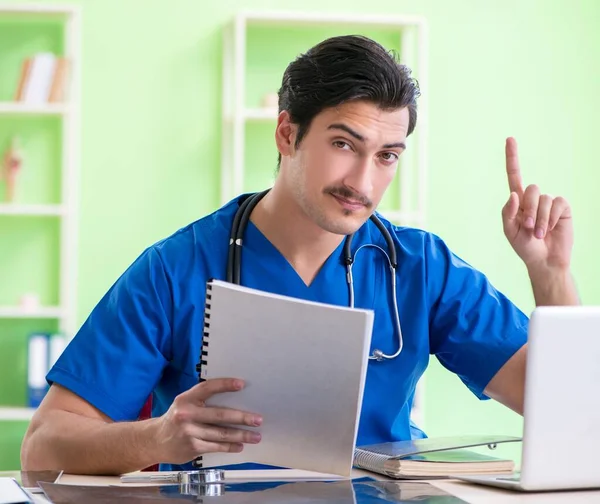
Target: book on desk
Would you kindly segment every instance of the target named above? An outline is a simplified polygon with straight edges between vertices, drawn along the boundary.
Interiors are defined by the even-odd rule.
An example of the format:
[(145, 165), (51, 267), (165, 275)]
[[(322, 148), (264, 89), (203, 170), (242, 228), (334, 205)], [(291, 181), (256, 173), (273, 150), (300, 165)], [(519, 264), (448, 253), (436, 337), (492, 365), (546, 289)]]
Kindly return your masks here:
[(495, 474), (512, 473), (514, 469), (514, 461), (479, 453), (468, 448), (483, 446), (494, 448), (498, 443), (518, 442), (522, 438), (505, 436), (477, 436), (471, 435), (421, 439), (375, 444), (356, 448), (354, 454), (354, 463), (355, 467), (399, 479), (422, 479), (445, 478), (460, 474)]

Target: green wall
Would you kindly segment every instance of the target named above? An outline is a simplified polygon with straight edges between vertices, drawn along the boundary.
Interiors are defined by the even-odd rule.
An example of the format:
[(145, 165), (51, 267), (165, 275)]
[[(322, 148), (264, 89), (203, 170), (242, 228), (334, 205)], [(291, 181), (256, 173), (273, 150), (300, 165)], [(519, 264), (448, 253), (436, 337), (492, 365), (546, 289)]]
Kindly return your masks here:
[[(594, 132), (600, 104), (596, 89), (600, 78), (600, 37), (597, 30), (600, 6), (595, 0), (489, 0), (460, 0), (451, 4), (443, 0), (316, 1), (256, 0), (209, 3), (192, 0), (159, 1), (105, 0), (98, 2), (79, 0), (83, 8), (83, 88), (81, 201), (78, 314), (82, 322), (97, 300), (144, 247), (217, 207), (219, 195), (221, 64), (221, 30), (239, 8), (425, 15), (430, 30), (429, 117), (428, 229), (442, 235), (458, 254), (482, 270), (527, 313), (534, 307), (525, 271), (506, 243), (502, 233), (500, 210), (508, 195), (503, 158), (504, 137), (514, 135), (519, 140), (525, 182), (536, 182), (547, 192), (570, 198), (576, 218), (576, 245), (573, 265), (584, 303), (600, 303), (600, 286), (595, 281), (594, 220), (599, 204), (594, 192), (597, 175)], [(473, 398), (460, 381), (432, 360), (426, 383), (426, 429), (431, 436), (470, 432), (520, 434), (521, 419), (493, 401), (482, 403)], [(18, 438), (24, 430), (23, 423), (0, 423), (0, 469), (18, 467)], [(7, 382), (19, 383), (22, 370), (13, 371), (9, 363), (0, 369)], [(276, 158), (274, 151), (259, 156), (271, 162)], [(254, 133), (264, 139), (270, 132), (262, 130)], [(5, 389), (0, 389), (0, 401), (6, 401)]]

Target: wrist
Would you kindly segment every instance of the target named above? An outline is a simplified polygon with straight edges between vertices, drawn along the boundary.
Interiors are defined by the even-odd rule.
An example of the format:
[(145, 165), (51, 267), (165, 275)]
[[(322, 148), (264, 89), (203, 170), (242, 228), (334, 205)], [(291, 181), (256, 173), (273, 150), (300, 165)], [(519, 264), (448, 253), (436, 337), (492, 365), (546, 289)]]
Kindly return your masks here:
[(144, 461), (145, 467), (151, 466), (160, 462), (163, 461), (162, 444), (159, 439), (160, 427), (160, 418), (151, 418), (149, 419), (136, 422), (140, 425), (139, 438), (139, 442), (138, 444), (141, 450), (142, 460)]
[(528, 271), (536, 304), (536, 306), (578, 305), (580, 302), (570, 268), (566, 267), (550, 267), (546, 266), (542, 267), (528, 267)]
[(532, 283), (541, 285), (546, 284), (554, 284), (564, 282), (569, 280), (571, 276), (570, 266), (552, 266), (536, 264), (531, 265), (527, 265), (527, 269), (529, 277)]

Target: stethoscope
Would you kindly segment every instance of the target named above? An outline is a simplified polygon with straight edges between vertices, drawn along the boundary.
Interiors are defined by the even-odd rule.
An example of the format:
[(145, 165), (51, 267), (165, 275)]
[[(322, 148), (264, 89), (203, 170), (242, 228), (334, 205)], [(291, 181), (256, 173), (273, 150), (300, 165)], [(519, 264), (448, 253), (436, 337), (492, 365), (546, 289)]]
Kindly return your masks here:
[[(351, 245), (353, 234), (346, 236), (343, 252), (347, 272), (346, 277), (349, 290), (349, 306), (354, 309), (354, 291), (352, 269), (357, 254), (362, 248), (373, 247), (379, 250), (386, 258), (390, 269), (392, 297), (396, 331), (398, 335), (398, 349), (394, 354), (389, 355), (376, 348), (369, 357), (370, 360), (381, 361), (385, 359), (394, 359), (401, 353), (403, 346), (403, 338), (400, 323), (396, 291), (396, 279), (397, 257), (395, 245), (390, 234), (378, 217), (374, 214), (369, 218), (377, 227), (382, 234), (386, 242), (389, 254), (381, 247), (375, 244), (364, 244), (360, 246), (352, 258), (351, 251)], [(236, 284), (241, 284), (241, 257), (243, 238), (251, 213), (260, 200), (266, 195), (269, 190), (249, 195), (240, 205), (234, 217), (231, 229), (227, 262), (227, 281)]]

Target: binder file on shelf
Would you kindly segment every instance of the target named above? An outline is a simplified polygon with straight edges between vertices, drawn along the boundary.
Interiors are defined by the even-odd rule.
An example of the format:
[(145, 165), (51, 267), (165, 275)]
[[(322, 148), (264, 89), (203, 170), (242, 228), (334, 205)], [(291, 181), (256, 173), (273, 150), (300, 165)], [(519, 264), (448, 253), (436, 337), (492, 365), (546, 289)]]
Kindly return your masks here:
[(43, 333), (34, 333), (29, 336), (28, 341), (27, 394), (27, 402), (28, 406), (34, 408), (38, 407), (48, 390), (48, 386), (45, 378), (48, 371), (48, 357), (49, 339), (47, 334)]
[(54, 333), (49, 336), (48, 361), (48, 371), (52, 368), (64, 350), (66, 346), (66, 338), (63, 334), (59, 333)]
[(263, 416), (263, 424), (257, 428), (243, 427), (261, 432), (262, 440), (257, 444), (245, 444), (242, 453), (208, 453), (193, 461), (196, 468), (251, 462), (339, 475), (346, 477), (350, 476), (362, 401), (373, 323), (373, 311), (324, 304), (264, 292), (220, 281), (214, 280), (207, 283), (203, 343), (198, 371), (200, 380), (224, 377), (245, 379), (246, 387), (238, 392), (218, 394), (206, 401), (207, 406), (225, 407), (254, 412)]

